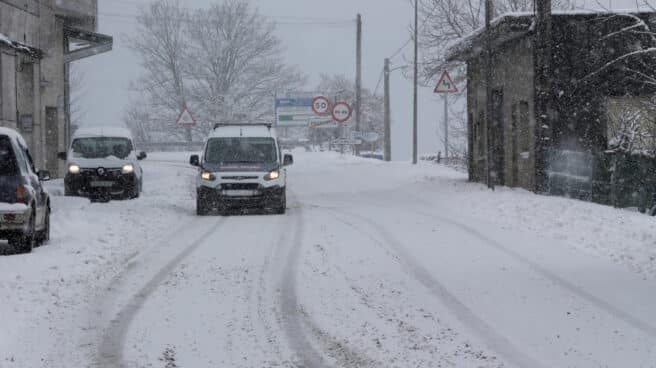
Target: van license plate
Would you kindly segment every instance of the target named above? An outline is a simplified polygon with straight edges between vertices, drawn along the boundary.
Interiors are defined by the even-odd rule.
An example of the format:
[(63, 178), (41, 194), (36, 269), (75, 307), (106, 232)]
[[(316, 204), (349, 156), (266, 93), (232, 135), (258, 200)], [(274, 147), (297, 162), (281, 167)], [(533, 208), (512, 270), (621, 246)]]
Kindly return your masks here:
[(109, 188), (113, 186), (114, 184), (114, 182), (104, 181), (94, 181), (96, 182), (91, 182), (90, 185), (91, 187), (100, 188)]
[(258, 194), (258, 191), (252, 190), (224, 190), (222, 194), (226, 196), (237, 197), (247, 197), (254, 196)]

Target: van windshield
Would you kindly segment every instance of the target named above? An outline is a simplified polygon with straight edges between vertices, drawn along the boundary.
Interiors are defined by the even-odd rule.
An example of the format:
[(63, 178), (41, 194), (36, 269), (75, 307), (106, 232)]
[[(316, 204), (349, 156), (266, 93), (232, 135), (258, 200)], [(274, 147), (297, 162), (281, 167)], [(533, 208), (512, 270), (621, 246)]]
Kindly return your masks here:
[(0, 176), (12, 176), (17, 174), (17, 167), (15, 158), (11, 144), (11, 142), (8, 137), (4, 136), (0, 136)]
[(208, 141), (205, 157), (205, 162), (210, 163), (272, 163), (277, 161), (277, 152), (274, 139), (263, 137), (240, 137), (238, 138), (213, 138)]
[(78, 138), (73, 141), (72, 148), (73, 157), (91, 159), (114, 157), (121, 159), (126, 159), (132, 151), (133, 149), (130, 139), (118, 137), (92, 137), (90, 138)]

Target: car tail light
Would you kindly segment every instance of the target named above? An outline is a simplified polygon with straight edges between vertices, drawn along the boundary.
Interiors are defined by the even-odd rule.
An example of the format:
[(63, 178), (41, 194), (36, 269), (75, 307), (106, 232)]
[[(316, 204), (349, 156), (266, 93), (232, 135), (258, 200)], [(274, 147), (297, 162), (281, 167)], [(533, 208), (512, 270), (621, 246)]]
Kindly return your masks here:
[(16, 190), (16, 202), (19, 203), (28, 204), (29, 200), (28, 195), (28, 193), (26, 189), (23, 185), (19, 185)]
[(5, 221), (7, 221), (12, 222), (16, 220), (16, 215), (14, 214), (4, 214), (3, 217)]

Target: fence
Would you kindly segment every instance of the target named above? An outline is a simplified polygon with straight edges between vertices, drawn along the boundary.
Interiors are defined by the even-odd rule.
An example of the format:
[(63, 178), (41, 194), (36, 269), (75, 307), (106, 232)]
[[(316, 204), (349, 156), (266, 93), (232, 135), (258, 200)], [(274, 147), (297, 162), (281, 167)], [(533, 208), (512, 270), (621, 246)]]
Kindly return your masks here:
[(635, 207), (643, 211), (656, 207), (656, 158), (646, 155), (611, 152), (592, 153), (561, 150), (548, 150), (547, 155), (547, 190), (550, 194), (570, 197), (623, 208)]

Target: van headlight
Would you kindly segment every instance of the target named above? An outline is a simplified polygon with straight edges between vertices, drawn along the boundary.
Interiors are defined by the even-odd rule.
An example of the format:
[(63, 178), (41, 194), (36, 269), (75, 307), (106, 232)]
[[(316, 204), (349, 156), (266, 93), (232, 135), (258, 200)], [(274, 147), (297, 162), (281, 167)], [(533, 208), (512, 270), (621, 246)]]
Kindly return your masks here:
[(130, 174), (134, 172), (134, 166), (131, 164), (127, 164), (122, 167), (122, 174)]
[(75, 175), (79, 174), (81, 171), (81, 170), (80, 166), (75, 164), (71, 164), (70, 166), (69, 164), (68, 171), (69, 173)]
[(201, 178), (206, 181), (212, 181), (216, 180), (216, 176), (215, 175), (208, 171), (202, 171), (201, 174)]
[(273, 170), (264, 176), (264, 179), (268, 181), (270, 181), (278, 179), (280, 176), (280, 171), (278, 170)]

